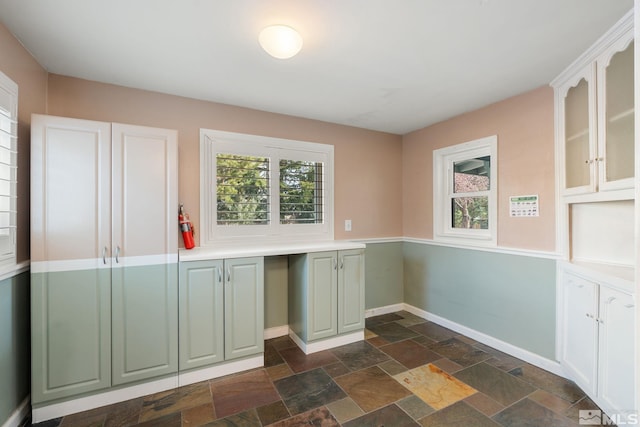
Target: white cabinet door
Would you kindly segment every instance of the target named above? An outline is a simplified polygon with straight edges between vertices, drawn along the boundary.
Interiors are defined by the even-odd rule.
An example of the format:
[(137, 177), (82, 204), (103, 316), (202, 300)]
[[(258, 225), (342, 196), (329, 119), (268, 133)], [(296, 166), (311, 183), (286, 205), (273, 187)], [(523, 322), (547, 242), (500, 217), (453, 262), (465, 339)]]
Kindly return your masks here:
[(599, 180), (598, 187), (600, 191), (633, 188), (634, 166), (635, 155), (634, 150), (634, 53), (633, 32), (631, 29), (622, 37), (610, 45), (609, 49), (598, 58), (597, 63), (598, 87), (598, 176)]
[(628, 411), (635, 407), (635, 386), (634, 382), (635, 374), (634, 352), (635, 332), (635, 302), (633, 296), (602, 286), (600, 287), (599, 344), (598, 395), (613, 412)]
[(597, 313), (598, 307), (598, 285), (582, 278), (564, 271), (563, 275), (562, 316), (562, 343), (561, 362), (577, 384), (585, 389), (595, 390), (597, 369), (598, 333)]
[[(113, 254), (125, 262), (133, 257), (147, 257), (139, 261), (146, 263), (166, 262), (164, 256), (169, 255), (176, 259), (178, 245), (177, 220), (178, 211), (177, 192), (177, 132), (173, 130), (118, 124), (113, 124)], [(161, 256), (155, 259), (151, 256)]]
[(111, 234), (111, 125), (107, 123), (50, 116), (33, 115), (32, 122), (31, 181), (31, 262), (68, 261), (57, 269), (96, 268), (109, 262), (102, 263), (103, 256), (109, 257)]
[(112, 292), (113, 384), (121, 384), (178, 372), (178, 339), (177, 202), (177, 131), (128, 125), (112, 124), (112, 154), (113, 182), (112, 189), (113, 211), (112, 236)]
[(561, 141), (563, 141), (562, 150), (564, 176), (563, 177), (563, 189), (565, 195), (578, 194), (596, 191), (596, 168), (594, 160), (596, 153), (596, 113), (595, 66), (590, 64), (564, 86), (558, 89), (559, 115), (561, 119), (558, 123)]
[(33, 115), (31, 133), (31, 233), (32, 399), (35, 404), (107, 388), (111, 385), (111, 279), (109, 259), (111, 219), (111, 129), (110, 123), (37, 115)]

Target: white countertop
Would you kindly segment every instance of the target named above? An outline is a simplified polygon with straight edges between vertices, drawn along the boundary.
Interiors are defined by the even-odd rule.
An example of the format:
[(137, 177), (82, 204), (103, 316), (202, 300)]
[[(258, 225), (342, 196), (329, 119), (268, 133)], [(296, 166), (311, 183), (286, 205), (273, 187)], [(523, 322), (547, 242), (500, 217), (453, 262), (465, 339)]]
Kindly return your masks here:
[(191, 261), (259, 256), (273, 256), (328, 251), (358, 249), (364, 249), (366, 244), (344, 240), (332, 240), (330, 241), (306, 242), (259, 243), (253, 244), (249, 243), (237, 244), (222, 244), (218, 246), (198, 247), (188, 250), (180, 248), (179, 255), (179, 261)]
[(570, 262), (563, 262), (564, 268), (580, 274), (592, 280), (606, 283), (623, 291), (631, 293), (635, 293), (635, 268), (629, 266), (611, 265), (599, 263), (574, 260)]

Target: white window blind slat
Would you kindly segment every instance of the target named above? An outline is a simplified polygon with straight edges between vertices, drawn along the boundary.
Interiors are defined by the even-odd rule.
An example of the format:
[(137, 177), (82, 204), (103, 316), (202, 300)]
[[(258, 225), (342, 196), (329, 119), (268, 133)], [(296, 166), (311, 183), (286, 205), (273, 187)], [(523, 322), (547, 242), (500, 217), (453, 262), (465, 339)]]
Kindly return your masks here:
[(17, 140), (18, 116), (17, 118), (18, 86), (0, 71), (0, 265), (15, 265), (15, 254), (17, 214), (17, 151), (18, 147)]

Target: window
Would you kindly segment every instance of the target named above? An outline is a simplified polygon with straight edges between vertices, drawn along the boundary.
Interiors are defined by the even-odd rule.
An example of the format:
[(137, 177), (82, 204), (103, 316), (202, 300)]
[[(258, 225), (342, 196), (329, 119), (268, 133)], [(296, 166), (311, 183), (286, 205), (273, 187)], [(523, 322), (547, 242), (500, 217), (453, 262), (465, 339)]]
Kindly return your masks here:
[(496, 246), (497, 190), (497, 136), (492, 136), (440, 149), (434, 151), (434, 239), (454, 243), (488, 246)]
[(280, 190), (280, 224), (319, 224), (323, 222), (324, 197), (323, 164), (319, 162), (281, 159), (279, 164), (280, 174), (279, 180)]
[(201, 246), (207, 246), (231, 238), (244, 238), (253, 240), (333, 239), (333, 146), (329, 145), (201, 129)]
[(18, 102), (18, 86), (0, 71), (0, 265), (5, 267), (1, 270), (7, 270), (14, 267), (16, 263), (16, 226), (17, 204), (17, 150)]

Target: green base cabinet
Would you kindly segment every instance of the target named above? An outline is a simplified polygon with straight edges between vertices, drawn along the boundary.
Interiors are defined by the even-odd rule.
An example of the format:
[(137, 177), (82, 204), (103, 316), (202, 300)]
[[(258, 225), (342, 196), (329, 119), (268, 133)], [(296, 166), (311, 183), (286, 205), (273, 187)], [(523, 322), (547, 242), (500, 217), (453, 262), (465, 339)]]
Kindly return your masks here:
[(364, 316), (365, 304), (365, 258), (363, 250), (347, 250), (338, 252), (339, 263), (338, 276), (338, 334), (363, 330), (365, 326)]
[(47, 401), (108, 388), (111, 384), (111, 269), (96, 269), (61, 272), (31, 273), (32, 380), (31, 398), (34, 405)]
[(291, 330), (304, 342), (310, 342), (364, 329), (364, 249), (308, 253), (289, 256), (289, 322)]
[(208, 260), (205, 261), (180, 262), (179, 296), (179, 346), (180, 350), (179, 367), (181, 371), (212, 365), (224, 361), (224, 301), (223, 260)]
[(113, 386), (174, 374), (178, 371), (178, 280), (177, 263), (117, 268), (112, 269), (112, 346)]
[(264, 257), (251, 257), (221, 260), (187, 261), (180, 263), (180, 286), (179, 296), (180, 318), (179, 326), (180, 352), (179, 362), (180, 370), (186, 370), (205, 367), (222, 362), (254, 355), (264, 352)]

